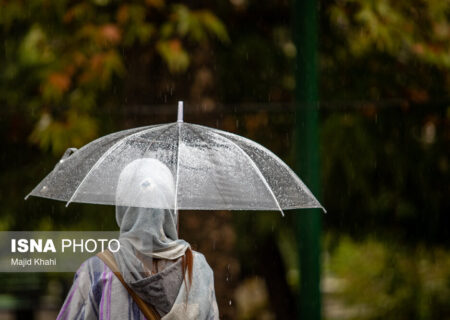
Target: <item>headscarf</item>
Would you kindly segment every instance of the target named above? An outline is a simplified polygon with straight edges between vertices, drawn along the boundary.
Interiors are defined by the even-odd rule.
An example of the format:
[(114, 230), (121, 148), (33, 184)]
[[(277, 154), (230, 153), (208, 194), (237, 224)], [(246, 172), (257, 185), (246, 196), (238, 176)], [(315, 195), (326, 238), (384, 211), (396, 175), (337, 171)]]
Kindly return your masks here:
[[(116, 195), (116, 219), (120, 229), (120, 251), (113, 253), (123, 277), (128, 284), (142, 299), (155, 307), (164, 320), (185, 319), (199, 319), (218, 320), (219, 316), (215, 297), (213, 272), (207, 263), (203, 255), (194, 251), (193, 268), (193, 279), (189, 286), (183, 279), (181, 261), (179, 257), (183, 256), (190, 245), (186, 242), (178, 238), (176, 225), (177, 219), (176, 213), (173, 209), (175, 201), (175, 190), (172, 173), (168, 167), (158, 160), (147, 158), (134, 160), (124, 168), (120, 175)], [(150, 265), (153, 258), (163, 259), (168, 262), (163, 270), (155, 275), (148, 277), (143, 261)]]
[(131, 283), (144, 279), (147, 275), (143, 262), (150, 266), (153, 258), (175, 260), (184, 255), (189, 245), (186, 241), (178, 239), (176, 212), (172, 210), (175, 199), (175, 191), (173, 175), (168, 167), (159, 160), (148, 158), (133, 160), (122, 171), (120, 175), (116, 193), (116, 202), (120, 204), (133, 203), (132, 207), (116, 206), (116, 220), (120, 228), (120, 235), (119, 240), (121, 247), (114, 255), (120, 270), (126, 282)]

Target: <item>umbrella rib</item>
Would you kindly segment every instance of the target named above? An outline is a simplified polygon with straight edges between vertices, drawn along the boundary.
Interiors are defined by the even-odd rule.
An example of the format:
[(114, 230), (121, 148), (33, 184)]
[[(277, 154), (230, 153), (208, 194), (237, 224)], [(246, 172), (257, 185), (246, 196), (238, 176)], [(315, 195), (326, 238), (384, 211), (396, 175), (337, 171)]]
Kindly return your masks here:
[[(222, 194), (219, 190), (219, 188), (217, 184), (215, 179), (213, 178), (211, 179), (213, 183), (215, 188), (217, 191), (217, 193), (221, 198), (224, 205), (225, 207), (227, 202), (224, 198)], [(200, 140), (202, 139), (201, 134), (198, 133), (196, 128), (194, 127), (196, 126), (185, 126), (190, 129), (192, 133), (194, 133)], [(210, 158), (212, 157), (208, 154), (208, 155)]]
[(74, 192), (69, 200), (66, 204), (66, 207), (71, 203), (77, 194), (80, 188), (83, 184), (92, 171), (96, 169), (102, 162), (105, 158), (120, 146), (124, 142), (135, 136), (148, 132), (154, 129), (158, 129), (167, 126), (173, 125), (173, 123), (157, 126), (151, 126), (150, 128), (142, 130), (131, 135), (125, 137), (121, 139), (108, 149), (97, 161), (91, 168), (87, 174), (84, 177)]
[(218, 135), (229, 142), (233, 145), (239, 150), (240, 150), (247, 159), (250, 160), (250, 163), (265, 186), (275, 201), (278, 208), (284, 217), (284, 213), (278, 201), (278, 200), (272, 190), (267, 181), (262, 173), (259, 168), (250, 156), (237, 144), (230, 139), (214, 131), (211, 131), (216, 135)]
[(175, 191), (175, 197), (174, 210), (177, 217), (177, 222), (178, 220), (178, 194), (179, 174), (179, 168), (180, 152), (180, 148), (181, 130), (182, 122), (178, 122), (177, 125), (178, 129), (178, 133), (177, 152), (177, 167), (176, 172)]
[[(231, 140), (225, 136), (227, 135), (243, 140), (258, 149), (263, 151), (267, 153), (281, 165), (287, 170), (294, 179), (302, 188), (302, 189), (318, 206), (313, 208), (321, 208), (326, 214), (326, 210), (320, 203), (306, 185), (301, 180), (290, 167), (270, 150), (261, 145), (260, 145), (252, 140), (229, 132), (223, 131), (216, 129), (212, 128), (210, 129), (228, 140)], [(197, 125), (195, 125), (201, 127), (203, 126)], [(305, 206), (300, 208), (306, 208)]]
[[(142, 153), (142, 158), (144, 158), (146, 153), (150, 150), (151, 147), (154, 143), (157, 140), (166, 132), (170, 129), (170, 126), (167, 126), (167, 127), (159, 131), (162, 131), (154, 138), (150, 142)], [(129, 203), (133, 203), (136, 199), (139, 196), (137, 195), (136, 194), (134, 200)], [(142, 139), (142, 140), (147, 141), (146, 139)], [(116, 204), (117, 206), (117, 203)]]

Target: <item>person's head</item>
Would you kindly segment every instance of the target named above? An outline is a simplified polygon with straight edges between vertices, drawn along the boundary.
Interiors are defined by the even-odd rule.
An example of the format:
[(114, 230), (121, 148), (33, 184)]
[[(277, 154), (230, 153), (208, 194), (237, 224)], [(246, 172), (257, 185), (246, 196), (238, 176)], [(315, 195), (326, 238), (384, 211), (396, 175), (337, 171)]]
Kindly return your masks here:
[(162, 162), (156, 159), (150, 158), (141, 158), (130, 162), (121, 172), (119, 178), (116, 191), (116, 206), (122, 206), (167, 209), (174, 209), (175, 203), (175, 185), (173, 175), (170, 169)]
[(168, 253), (166, 259), (183, 258), (183, 274), (187, 269), (190, 283), (192, 278), (193, 258), (191, 250), (187, 246), (178, 244), (177, 219), (175, 209), (175, 185), (172, 172), (166, 165), (157, 159), (149, 158), (142, 158), (133, 161), (126, 165), (120, 174), (116, 192), (116, 220), (120, 228), (121, 237), (132, 239), (133, 245), (139, 252), (148, 254), (152, 251)]
[(152, 246), (157, 250), (161, 249), (165, 241), (178, 239), (177, 230), (177, 218), (173, 208), (175, 200), (175, 187), (172, 173), (166, 165), (157, 159), (149, 158), (141, 158), (133, 161), (126, 165), (120, 174), (116, 191), (116, 220), (121, 230), (121, 234), (126, 234), (136, 236), (139, 234), (141, 238), (145, 237), (149, 239), (140, 239), (144, 244), (135, 249), (149, 251)]

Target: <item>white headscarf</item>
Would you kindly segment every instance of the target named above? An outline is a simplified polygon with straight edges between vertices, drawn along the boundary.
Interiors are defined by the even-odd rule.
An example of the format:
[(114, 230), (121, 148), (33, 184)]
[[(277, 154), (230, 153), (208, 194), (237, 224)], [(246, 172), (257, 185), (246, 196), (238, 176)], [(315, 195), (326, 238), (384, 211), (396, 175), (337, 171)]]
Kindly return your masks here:
[(172, 209), (175, 199), (175, 191), (173, 175), (168, 167), (157, 159), (145, 158), (135, 160), (126, 166), (122, 171), (120, 175), (116, 193), (116, 204), (133, 204), (132, 207), (116, 206), (116, 220), (120, 228), (120, 234), (119, 241), (122, 248), (114, 254), (115, 258), (126, 282), (139, 281), (146, 277), (145, 273), (146, 269), (142, 261), (151, 262), (153, 258), (174, 260), (184, 255), (189, 245), (186, 241), (178, 239), (176, 213)]
[[(176, 225), (177, 217), (173, 209), (175, 198), (175, 190), (172, 172), (161, 162), (155, 159), (146, 158), (133, 161), (124, 168), (119, 178), (116, 195), (119, 204), (116, 208), (116, 219), (120, 229), (120, 235), (119, 239), (121, 247), (114, 255), (123, 277), (132, 289), (145, 301), (155, 307), (165, 320), (182, 319), (218, 320), (219, 316), (214, 289), (214, 281), (213, 272), (202, 255), (194, 251), (193, 268), (193, 279), (189, 286), (183, 279), (182, 269), (180, 260), (167, 266), (159, 273), (149, 277), (142, 261), (151, 262), (152, 258), (175, 260), (185, 254), (186, 250), (190, 247), (188, 243), (178, 238)], [(131, 198), (135, 202), (126, 202)]]

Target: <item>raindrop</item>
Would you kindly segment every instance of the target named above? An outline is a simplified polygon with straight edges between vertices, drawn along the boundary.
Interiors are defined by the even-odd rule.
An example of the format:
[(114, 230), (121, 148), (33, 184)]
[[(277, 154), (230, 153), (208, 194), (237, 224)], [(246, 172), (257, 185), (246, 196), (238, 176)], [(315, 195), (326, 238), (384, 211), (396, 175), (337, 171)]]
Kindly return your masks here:
[(147, 188), (151, 186), (151, 183), (147, 180), (145, 180), (142, 184), (141, 182), (141, 186), (144, 188)]
[(230, 305), (228, 306), (232, 306), (232, 301), (230, 299), (228, 304)]
[(231, 279), (230, 264), (227, 264), (226, 269), (226, 282), (229, 282)]

